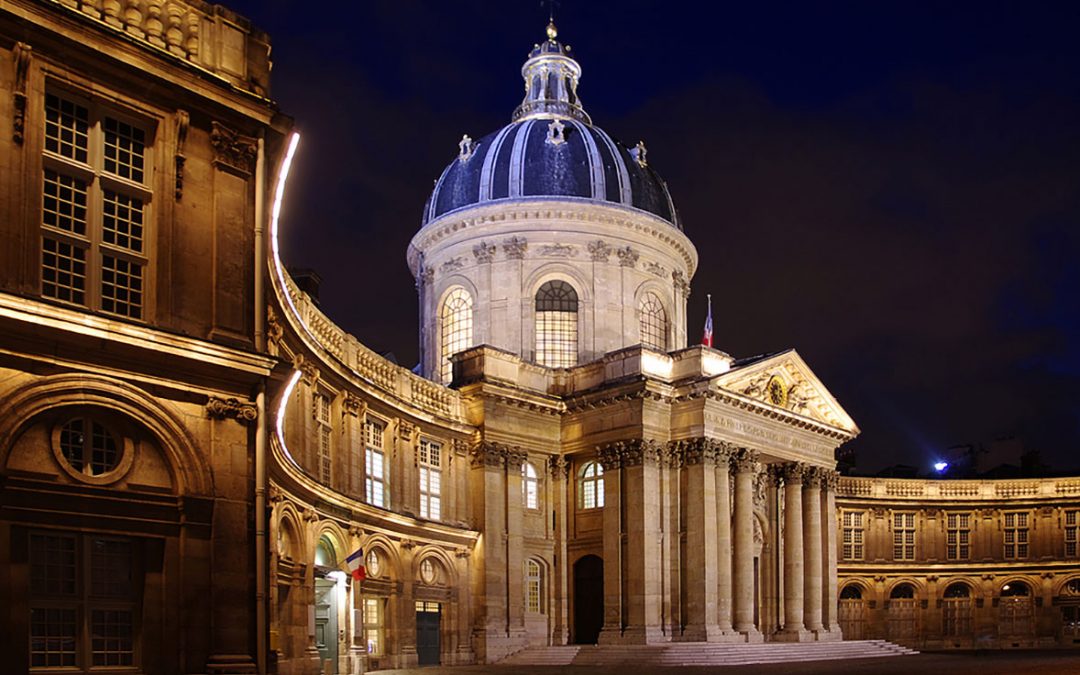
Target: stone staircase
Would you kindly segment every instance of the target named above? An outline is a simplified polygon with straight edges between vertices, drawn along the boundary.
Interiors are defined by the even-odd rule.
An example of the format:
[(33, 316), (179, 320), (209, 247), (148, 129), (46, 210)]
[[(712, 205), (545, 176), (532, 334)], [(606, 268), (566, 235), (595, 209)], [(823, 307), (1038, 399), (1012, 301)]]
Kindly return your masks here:
[(770, 663), (892, 657), (919, 653), (914, 650), (882, 640), (835, 641), (834, 642), (733, 644), (727, 643), (681, 642), (655, 645), (610, 645), (602, 646), (582, 645), (527, 648), (500, 661), (498, 665), (575, 666), (632, 666), (638, 670), (643, 667), (714, 666), (725, 666)]

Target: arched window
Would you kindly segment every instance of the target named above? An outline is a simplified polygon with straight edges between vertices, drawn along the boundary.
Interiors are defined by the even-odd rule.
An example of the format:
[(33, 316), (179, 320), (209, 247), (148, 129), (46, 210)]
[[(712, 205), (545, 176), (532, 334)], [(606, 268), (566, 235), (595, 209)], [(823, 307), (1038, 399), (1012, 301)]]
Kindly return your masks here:
[(943, 593), (944, 598), (968, 598), (970, 595), (970, 587), (966, 584), (962, 582), (955, 582), (947, 587)]
[(581, 509), (599, 508), (604, 506), (603, 468), (598, 462), (589, 462), (584, 466), (579, 475), (578, 504)]
[(578, 320), (578, 296), (573, 287), (565, 281), (553, 280), (542, 285), (536, 294), (535, 306), (536, 362), (542, 365), (552, 367), (569, 367), (577, 364)]
[(539, 509), (539, 481), (537, 472), (535, 468), (531, 463), (526, 462), (522, 464), (522, 480), (523, 500), (525, 508), (530, 509)]
[(862, 600), (862, 589), (856, 584), (849, 584), (843, 588), (840, 594), (840, 600)]
[(640, 342), (643, 346), (665, 352), (668, 350), (668, 322), (666, 310), (657, 295), (651, 292), (646, 292), (642, 297), (639, 307)]
[(915, 588), (910, 584), (906, 583), (902, 583), (893, 588), (890, 594), (890, 599), (913, 599), (915, 596)]
[(324, 535), (318, 542), (315, 552), (315, 565), (320, 567), (333, 569), (337, 567), (338, 563), (333, 544)]
[(542, 613), (542, 569), (539, 563), (532, 559), (527, 559), (525, 566), (525, 606), (527, 612)]
[(441, 348), (439, 366), (439, 377), (442, 382), (449, 383), (452, 378), (452, 367), (451, 356), (470, 347), (473, 340), (472, 334), (473, 320), (472, 312), (473, 300), (471, 296), (464, 288), (456, 287), (447, 294), (441, 306), (439, 318)]

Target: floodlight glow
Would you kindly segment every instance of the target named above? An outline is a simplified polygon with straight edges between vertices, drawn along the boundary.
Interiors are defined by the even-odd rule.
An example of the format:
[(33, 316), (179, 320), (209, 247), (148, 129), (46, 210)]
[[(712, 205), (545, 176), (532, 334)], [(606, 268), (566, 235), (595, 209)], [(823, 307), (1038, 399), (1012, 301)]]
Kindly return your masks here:
[(940, 473), (945, 471), (949, 466), (948, 462), (940, 461), (934, 464), (933, 466), (936, 471)]
[(284, 434), (284, 421), (286, 409), (292, 393), (301, 376), (301, 371), (298, 370), (293, 373), (282, 394), (277, 413), (276, 428), (279, 443), (283, 451), (295, 462), (286, 444)]

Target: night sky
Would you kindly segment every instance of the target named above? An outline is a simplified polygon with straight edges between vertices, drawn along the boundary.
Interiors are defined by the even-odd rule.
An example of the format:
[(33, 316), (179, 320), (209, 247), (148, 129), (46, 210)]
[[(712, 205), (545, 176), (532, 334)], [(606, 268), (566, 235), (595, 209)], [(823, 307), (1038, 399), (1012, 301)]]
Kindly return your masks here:
[[(809, 2), (715, 3), (565, 1), (556, 12), (561, 41), (571, 45), (584, 70), (578, 93), (594, 122), (628, 145), (646, 140), (650, 163), (665, 178), (701, 261), (690, 300), (690, 336), (700, 336), (707, 292), (714, 294), (716, 346), (738, 357), (795, 347), (861, 427), (863, 434), (851, 444), (863, 473), (901, 462), (926, 468), (946, 447), (1014, 436), (1058, 469), (1080, 468), (1080, 47), (1076, 3)], [(282, 215), (285, 263), (314, 269), (323, 277), (322, 306), (340, 325), (376, 351), (391, 351), (408, 367), (417, 359), (417, 299), (404, 255), (434, 180), (457, 153), (463, 132), (477, 139), (507, 123), (524, 90), (519, 70), (531, 46), (542, 39), (547, 13), (535, 2), (303, 2), (255, 0), (226, 3), (273, 36), (273, 96), (303, 134)]]

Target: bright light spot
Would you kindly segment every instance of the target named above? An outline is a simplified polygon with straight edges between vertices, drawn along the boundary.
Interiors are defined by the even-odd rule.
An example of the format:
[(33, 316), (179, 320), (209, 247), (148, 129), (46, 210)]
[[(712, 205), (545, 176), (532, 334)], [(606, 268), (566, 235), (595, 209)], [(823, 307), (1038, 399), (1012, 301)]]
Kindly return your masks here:
[(338, 570), (334, 570), (327, 573), (326, 577), (333, 580), (337, 583), (340, 584), (344, 582), (346, 578), (346, 574), (342, 571)]
[(669, 357), (665, 355), (661, 355), (642, 350), (641, 355), (641, 369), (644, 373), (658, 376), (667, 379), (671, 377), (673, 366), (673, 360)]
[(948, 468), (949, 464), (943, 461), (939, 461), (933, 465), (934, 469), (938, 472), (944, 472)]
[(284, 422), (287, 406), (293, 391), (301, 376), (301, 371), (297, 370), (292, 375), (283, 392), (280, 402), (277, 414), (276, 427), (276, 431), (280, 445), (283, 451), (295, 462), (286, 444), (284, 434)]

